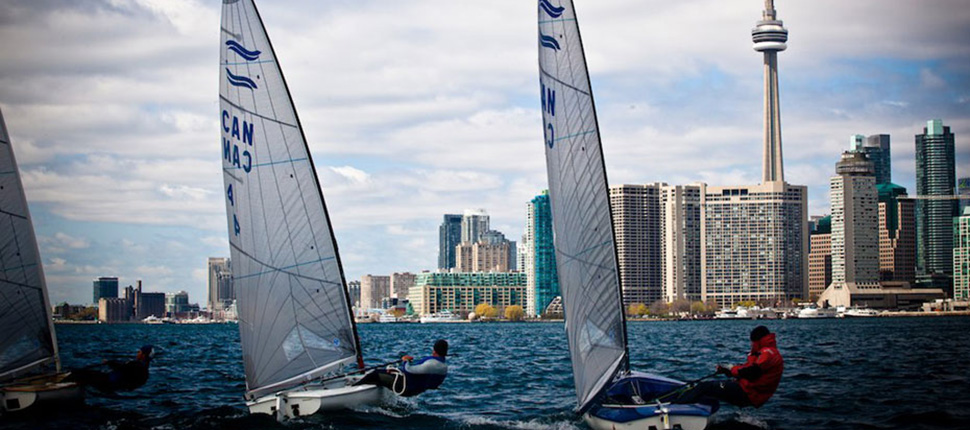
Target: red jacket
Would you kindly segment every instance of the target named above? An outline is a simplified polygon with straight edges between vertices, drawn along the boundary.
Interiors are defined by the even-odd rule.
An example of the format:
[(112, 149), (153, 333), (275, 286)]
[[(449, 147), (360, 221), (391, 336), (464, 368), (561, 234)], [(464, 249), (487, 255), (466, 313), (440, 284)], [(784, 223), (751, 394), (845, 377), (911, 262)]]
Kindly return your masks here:
[(745, 363), (731, 368), (731, 375), (739, 380), (739, 384), (747, 395), (753, 406), (760, 407), (773, 395), (779, 384), (784, 368), (783, 359), (776, 345), (775, 334), (771, 333), (752, 343), (752, 348)]

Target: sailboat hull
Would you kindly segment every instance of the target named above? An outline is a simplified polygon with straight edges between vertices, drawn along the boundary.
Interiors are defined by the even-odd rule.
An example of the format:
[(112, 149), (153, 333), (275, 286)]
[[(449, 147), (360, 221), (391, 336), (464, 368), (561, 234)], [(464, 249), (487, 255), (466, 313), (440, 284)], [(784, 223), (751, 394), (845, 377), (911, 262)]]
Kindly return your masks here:
[(315, 414), (321, 412), (347, 409), (367, 405), (381, 404), (389, 393), (386, 389), (373, 385), (350, 385), (355, 379), (345, 378), (318, 385), (309, 385), (298, 388), (261, 397), (246, 403), (251, 413), (258, 413), (274, 415), (280, 420)]
[(18, 413), (49, 410), (48, 407), (77, 404), (83, 404), (84, 392), (81, 386), (73, 382), (63, 382), (68, 373), (57, 373), (28, 378), (13, 382), (0, 388), (0, 410), (3, 414), (10, 413)]
[(677, 404), (656, 402), (655, 398), (682, 386), (684, 382), (649, 374), (633, 372), (630, 375), (620, 378), (606, 391), (608, 403), (594, 406), (584, 416), (584, 420), (595, 430), (630, 429), (646, 429), (666, 430), (671, 429), (694, 430), (703, 430), (707, 425), (710, 417), (719, 407), (716, 401), (711, 403)]

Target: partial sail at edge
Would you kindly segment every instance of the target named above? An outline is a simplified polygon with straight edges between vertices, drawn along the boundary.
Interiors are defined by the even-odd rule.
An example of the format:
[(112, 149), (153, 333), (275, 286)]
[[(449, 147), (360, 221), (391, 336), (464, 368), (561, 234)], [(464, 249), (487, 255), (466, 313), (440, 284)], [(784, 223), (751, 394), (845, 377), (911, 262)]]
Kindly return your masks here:
[(0, 333), (0, 382), (31, 372), (41, 366), (57, 361), (56, 339), (50, 313), (50, 306), (38, 248), (21, 179), (4, 120), (0, 111), (0, 325), (3, 329)]
[(220, 49), (220, 122), (222, 138), (221, 148), (233, 275), (247, 386), (247, 395), (250, 399), (310, 381), (360, 359), (359, 344), (332, 229), (303, 132), (275, 54), (252, 0), (223, 0)]
[(584, 410), (626, 364), (626, 333), (609, 201), (609, 193), (596, 116), (580, 34), (572, 0), (538, 0), (538, 42), (541, 99), (545, 147), (557, 266), (579, 410)]

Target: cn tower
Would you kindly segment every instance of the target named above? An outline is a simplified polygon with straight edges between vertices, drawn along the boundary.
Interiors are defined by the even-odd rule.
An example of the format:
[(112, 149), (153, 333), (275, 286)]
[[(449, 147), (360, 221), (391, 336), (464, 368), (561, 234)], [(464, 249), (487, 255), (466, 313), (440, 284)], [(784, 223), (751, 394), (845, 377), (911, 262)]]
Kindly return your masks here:
[(764, 53), (764, 100), (763, 183), (778, 181), (784, 182), (779, 97), (778, 86), (777, 53), (787, 48), (788, 31), (783, 26), (783, 22), (776, 19), (776, 12), (773, 5), (773, 0), (765, 0), (765, 8), (762, 19), (752, 31), (753, 46), (754, 50)]

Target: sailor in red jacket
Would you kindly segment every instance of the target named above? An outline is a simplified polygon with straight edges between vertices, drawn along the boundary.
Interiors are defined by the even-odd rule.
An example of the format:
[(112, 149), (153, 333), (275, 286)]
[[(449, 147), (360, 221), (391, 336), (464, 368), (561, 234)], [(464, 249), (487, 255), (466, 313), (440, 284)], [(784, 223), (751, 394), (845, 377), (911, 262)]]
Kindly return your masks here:
[(760, 407), (773, 395), (779, 384), (783, 371), (783, 359), (776, 345), (775, 335), (764, 326), (758, 326), (752, 331), (750, 336), (752, 347), (745, 363), (730, 368), (717, 365), (716, 374), (724, 374), (734, 378), (729, 380), (701, 382), (685, 391), (673, 401), (676, 403), (695, 403), (704, 398), (712, 398), (741, 407), (749, 406)]

